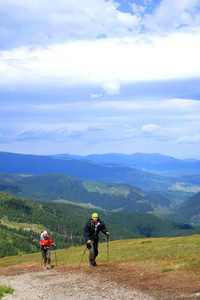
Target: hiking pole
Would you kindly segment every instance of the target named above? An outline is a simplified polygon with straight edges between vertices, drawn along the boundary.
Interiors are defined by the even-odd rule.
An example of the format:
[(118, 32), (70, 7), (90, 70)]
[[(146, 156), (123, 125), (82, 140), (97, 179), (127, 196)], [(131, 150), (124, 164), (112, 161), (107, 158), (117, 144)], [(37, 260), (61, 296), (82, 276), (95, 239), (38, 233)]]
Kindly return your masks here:
[(109, 236), (107, 234), (107, 263), (109, 263)]
[(44, 260), (43, 249), (41, 252), (42, 256), (41, 254), (41, 270), (43, 267), (43, 258)]
[(42, 268), (43, 256), (42, 254), (41, 261), (41, 270)]
[(85, 253), (87, 249), (87, 244), (82, 257), (78, 267), (77, 270), (79, 269), (81, 263)]
[(54, 251), (55, 257), (56, 267), (57, 265), (57, 260), (56, 249), (54, 245)]

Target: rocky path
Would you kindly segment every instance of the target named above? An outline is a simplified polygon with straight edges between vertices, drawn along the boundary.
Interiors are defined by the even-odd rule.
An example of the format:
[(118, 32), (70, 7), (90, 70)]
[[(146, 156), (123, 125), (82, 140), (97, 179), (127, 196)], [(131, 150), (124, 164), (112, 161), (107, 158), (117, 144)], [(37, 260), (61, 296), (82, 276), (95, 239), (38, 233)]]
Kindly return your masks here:
[(133, 289), (120, 287), (115, 283), (109, 282), (100, 276), (96, 274), (93, 276), (79, 272), (73, 272), (67, 271), (66, 273), (62, 273), (55, 269), (48, 271), (33, 272), (1, 278), (1, 284), (10, 285), (15, 291), (13, 295), (6, 294), (3, 299), (17, 299), (24, 300), (29, 299), (33, 300), (46, 299), (108, 299), (154, 299), (146, 295)]
[(34, 268), (9, 269), (7, 273), (0, 273), (0, 284), (12, 287), (16, 291), (12, 294), (6, 294), (2, 299), (38, 300), (47, 299), (51, 300), (74, 299), (127, 299), (142, 300), (146, 299), (150, 300), (169, 299), (200, 299), (200, 293), (182, 293), (184, 292), (173, 293), (167, 288), (169, 287), (162, 288), (161, 281), (164, 282), (167, 278), (151, 275), (151, 279), (144, 274), (139, 274), (129, 270), (117, 268), (113, 266), (101, 266), (90, 269), (82, 266), (78, 271), (77, 268), (57, 267), (44, 271), (37, 268), (33, 269)]

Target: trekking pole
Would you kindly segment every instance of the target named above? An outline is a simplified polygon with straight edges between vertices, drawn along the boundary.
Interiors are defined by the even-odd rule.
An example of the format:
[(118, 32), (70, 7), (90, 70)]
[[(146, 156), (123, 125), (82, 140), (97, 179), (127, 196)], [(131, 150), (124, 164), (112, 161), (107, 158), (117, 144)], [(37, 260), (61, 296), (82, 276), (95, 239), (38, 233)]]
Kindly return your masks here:
[(77, 270), (79, 269), (81, 263), (85, 253), (87, 249), (87, 244), (86, 247), (84, 251), (83, 255), (79, 264)]
[(107, 263), (109, 263), (109, 236), (107, 234)]
[(43, 255), (43, 251), (41, 251), (41, 255), (42, 253), (41, 258), (41, 270), (43, 267), (43, 262), (44, 256)]
[(42, 254), (41, 261), (41, 270), (42, 268), (43, 256)]
[(56, 267), (57, 265), (57, 260), (56, 249), (54, 245), (54, 251), (55, 257)]

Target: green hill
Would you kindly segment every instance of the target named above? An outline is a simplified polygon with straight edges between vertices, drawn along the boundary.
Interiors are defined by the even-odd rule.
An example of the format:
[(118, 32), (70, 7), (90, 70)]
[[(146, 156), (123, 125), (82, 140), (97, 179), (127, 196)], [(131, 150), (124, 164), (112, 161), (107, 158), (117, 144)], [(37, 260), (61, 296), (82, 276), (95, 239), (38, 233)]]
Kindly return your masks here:
[(0, 258), (12, 255), (31, 253), (37, 252), (40, 250), (38, 240), (34, 242), (33, 237), (35, 238), (35, 236), (40, 237), (33, 231), (28, 231), (21, 229), (9, 228), (6, 226), (0, 223), (0, 232), (1, 230), (0, 239)]
[(129, 211), (152, 212), (164, 211), (169, 213), (178, 205), (188, 198), (192, 194), (179, 191), (170, 191), (166, 192), (160, 191), (156, 191), (146, 192), (137, 187), (125, 184), (109, 183), (100, 183), (89, 181), (79, 179), (66, 174), (54, 174), (32, 175), (27, 176), (23, 175), (15, 175), (0, 173), (0, 190), (25, 198), (34, 200), (57, 201), (69, 201), (73, 203), (99, 207), (99, 208), (111, 211)]
[(176, 210), (176, 212), (182, 215), (188, 222), (193, 223), (199, 225), (200, 223), (200, 192), (199, 192), (188, 199), (179, 206)]

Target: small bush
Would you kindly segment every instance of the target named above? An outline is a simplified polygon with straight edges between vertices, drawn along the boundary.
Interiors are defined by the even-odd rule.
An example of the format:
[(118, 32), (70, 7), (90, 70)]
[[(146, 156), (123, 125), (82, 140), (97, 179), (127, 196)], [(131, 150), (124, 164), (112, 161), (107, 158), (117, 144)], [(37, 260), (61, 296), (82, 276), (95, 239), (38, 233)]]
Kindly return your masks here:
[(0, 286), (0, 298), (6, 293), (12, 294), (14, 291), (12, 288), (5, 286)]

